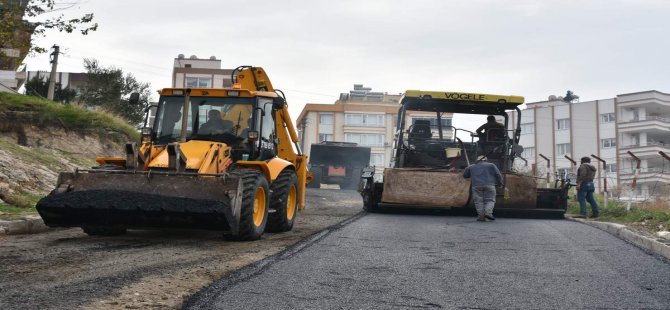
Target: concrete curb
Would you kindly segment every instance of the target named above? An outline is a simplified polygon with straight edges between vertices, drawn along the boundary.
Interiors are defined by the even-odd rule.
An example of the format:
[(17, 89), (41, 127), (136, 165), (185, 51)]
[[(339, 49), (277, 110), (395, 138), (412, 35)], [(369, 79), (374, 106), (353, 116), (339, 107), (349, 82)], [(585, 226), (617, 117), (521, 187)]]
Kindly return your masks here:
[(620, 224), (605, 222), (593, 221), (576, 218), (570, 218), (566, 217), (567, 219), (579, 222), (600, 229), (629, 242), (645, 250), (656, 254), (670, 260), (670, 246), (664, 244), (651, 238), (641, 235), (628, 228), (627, 226)]
[(9, 221), (0, 220), (0, 235), (26, 234), (43, 232), (49, 229), (44, 223), (41, 217), (37, 216), (28, 216), (22, 219)]

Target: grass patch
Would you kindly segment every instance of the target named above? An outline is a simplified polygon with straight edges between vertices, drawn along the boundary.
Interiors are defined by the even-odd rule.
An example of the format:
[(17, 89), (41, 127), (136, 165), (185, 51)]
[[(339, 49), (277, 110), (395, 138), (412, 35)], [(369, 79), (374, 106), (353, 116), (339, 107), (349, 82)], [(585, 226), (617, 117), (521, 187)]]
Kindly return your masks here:
[(52, 101), (31, 96), (7, 93), (0, 93), (0, 114), (9, 112), (22, 113), (32, 113), (38, 121), (47, 122), (53, 122), (61, 124), (68, 129), (92, 132), (96, 132), (102, 136), (112, 139), (120, 139), (118, 135), (109, 134), (111, 130), (122, 133), (134, 140), (139, 140), (139, 134), (135, 128), (120, 118), (107, 113), (91, 111), (79, 106), (70, 104), (63, 104)]
[(42, 196), (26, 192), (18, 192), (7, 197), (7, 202), (11, 202), (14, 207), (25, 210), (29, 212), (34, 212), (36, 203), (42, 198)]
[(35, 213), (37, 212), (34, 206), (31, 208), (24, 208), (18, 207), (4, 203), (0, 203), (0, 213), (6, 214), (10, 214), (15, 215), (29, 213)]
[[(596, 194), (596, 199), (599, 205), (600, 211), (600, 216), (597, 220), (601, 221), (618, 223), (632, 226), (639, 229), (643, 229), (653, 233), (662, 230), (670, 229), (670, 209), (660, 206), (659, 208), (659, 203), (636, 204), (632, 204), (628, 210), (627, 206), (627, 202), (612, 199), (608, 200), (608, 206), (604, 209), (603, 197)], [(571, 214), (579, 214), (579, 203), (574, 201), (568, 209), (566, 213)], [(587, 212), (591, 210), (590, 204), (587, 203)]]
[(24, 159), (30, 162), (46, 166), (53, 171), (63, 171), (66, 167), (59, 159), (57, 154), (49, 150), (35, 148), (23, 147), (17, 144), (0, 139), (0, 149), (9, 152), (18, 158)]

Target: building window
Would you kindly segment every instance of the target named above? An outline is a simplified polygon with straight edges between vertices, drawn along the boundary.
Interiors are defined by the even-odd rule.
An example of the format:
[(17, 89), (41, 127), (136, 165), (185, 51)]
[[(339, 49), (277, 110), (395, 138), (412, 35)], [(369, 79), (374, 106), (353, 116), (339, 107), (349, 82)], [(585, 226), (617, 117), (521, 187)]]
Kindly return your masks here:
[(570, 119), (566, 119), (559, 119), (555, 122), (557, 122), (557, 130), (565, 130), (569, 129), (570, 125)]
[(616, 139), (614, 138), (609, 138), (605, 139), (601, 139), (601, 147), (604, 148), (611, 148), (616, 147)]
[(526, 124), (521, 124), (520, 128), (521, 130), (521, 134), (532, 134), (534, 131), (534, 123), (524, 123)]
[(616, 173), (617, 171), (617, 165), (616, 163), (606, 164), (606, 172), (611, 173)]
[(377, 147), (384, 146), (385, 140), (385, 134), (369, 134), (349, 133), (345, 133), (345, 142), (351, 142), (356, 143), (361, 146), (366, 146)]
[(320, 134), (329, 134), (331, 137), (326, 141), (332, 141), (332, 134), (334, 133), (334, 129), (333, 127), (334, 121), (334, 117), (333, 113), (319, 113), (319, 119), (318, 130)]
[(328, 134), (320, 133), (319, 136), (319, 143), (321, 143), (327, 141), (333, 141), (333, 134)]
[(524, 148), (524, 149), (521, 155), (524, 159), (531, 159), (535, 157), (535, 148), (533, 147), (527, 147), (529, 148)]
[(352, 114), (345, 114), (345, 125), (350, 126), (357, 126), (378, 127), (385, 127), (385, 114), (356, 114), (350, 113)]
[(601, 117), (601, 123), (608, 123), (615, 122), (616, 120), (615, 113), (605, 113), (600, 115)]
[(333, 123), (333, 114), (331, 113), (320, 113), (319, 116), (320, 118), (319, 123), (321, 124), (328, 125), (332, 125)]
[(558, 144), (556, 145), (556, 149), (557, 155), (561, 156), (565, 155), (569, 155), (570, 153), (571, 146), (570, 143), (561, 143), (563, 144)]
[[(418, 120), (426, 120), (430, 122), (430, 126), (432, 130), (438, 130), (438, 125), (437, 121), (438, 121), (436, 117), (435, 118), (427, 117), (413, 117), (412, 120), (412, 125), (416, 124), (417, 119)], [(443, 129), (447, 127), (452, 126), (452, 119), (450, 118), (442, 118), (441, 120), (443, 128)]]
[(186, 87), (195, 88), (210, 88), (211, 86), (211, 78), (193, 77), (186, 77)]
[(557, 177), (560, 179), (566, 179), (567, 175), (570, 173), (570, 169), (568, 168), (558, 168), (557, 171)]
[(385, 166), (384, 159), (384, 154), (376, 153), (372, 153), (370, 159), (370, 165), (372, 166), (381, 167)]

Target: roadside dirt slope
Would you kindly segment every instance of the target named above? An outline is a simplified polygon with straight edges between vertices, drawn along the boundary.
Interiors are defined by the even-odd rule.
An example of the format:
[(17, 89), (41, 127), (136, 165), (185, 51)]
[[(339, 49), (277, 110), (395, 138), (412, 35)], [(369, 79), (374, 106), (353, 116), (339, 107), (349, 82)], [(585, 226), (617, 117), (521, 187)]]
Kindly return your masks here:
[(77, 168), (89, 168), (95, 165), (95, 156), (121, 156), (123, 143), (134, 139), (128, 135), (129, 126), (121, 121), (103, 113), (92, 112), (81, 108), (66, 106), (32, 97), (2, 94), (0, 98), (0, 202), (21, 207), (28, 207), (38, 199), (53, 189), (58, 173), (62, 171), (72, 171)]

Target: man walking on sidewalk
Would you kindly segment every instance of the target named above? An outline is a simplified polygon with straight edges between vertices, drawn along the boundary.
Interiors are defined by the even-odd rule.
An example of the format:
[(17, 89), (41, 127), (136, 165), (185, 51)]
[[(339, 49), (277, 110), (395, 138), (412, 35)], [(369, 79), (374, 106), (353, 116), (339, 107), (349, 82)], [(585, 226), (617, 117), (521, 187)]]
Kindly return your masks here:
[(502, 185), (502, 176), (496, 165), (488, 162), (481, 156), (476, 163), (469, 166), (464, 170), (463, 175), (464, 178), (471, 178), (472, 187), (472, 195), (478, 215), (477, 221), (494, 220), (493, 214), (493, 210), (496, 198), (496, 192), (495, 185)]

